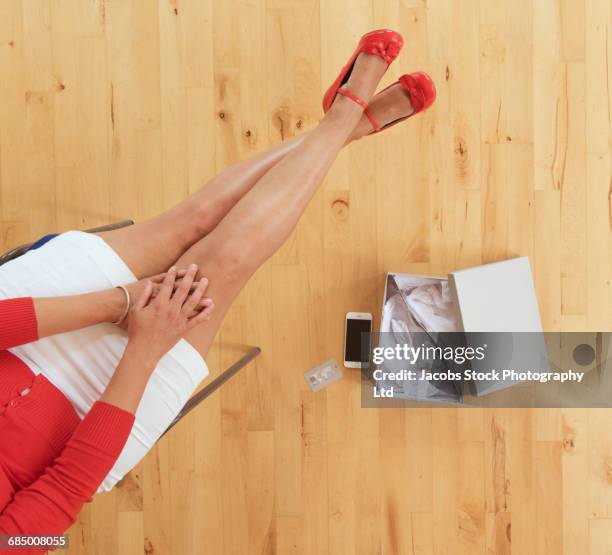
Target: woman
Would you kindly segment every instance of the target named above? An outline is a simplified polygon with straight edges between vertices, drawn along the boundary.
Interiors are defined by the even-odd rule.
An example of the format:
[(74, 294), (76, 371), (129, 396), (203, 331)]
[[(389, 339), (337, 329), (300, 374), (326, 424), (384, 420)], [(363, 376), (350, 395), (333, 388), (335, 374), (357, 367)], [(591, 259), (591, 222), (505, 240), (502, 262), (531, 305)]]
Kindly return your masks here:
[(83, 503), (99, 490), (109, 490), (146, 454), (208, 372), (204, 360), (227, 310), (252, 273), (285, 242), (343, 145), (393, 125), (427, 108), (436, 97), (432, 81), (423, 73), (406, 75), (373, 98), (377, 84), (404, 44), (400, 34), (383, 29), (366, 35), (323, 98), (324, 117), (315, 129), (224, 171), (193, 196), (161, 215), (130, 227), (96, 235), (70, 231), (0, 268), (0, 298), (9, 300), (0, 302), (0, 349), (6, 349), (0, 355), (0, 440), (0, 534), (59, 534), (71, 525)]

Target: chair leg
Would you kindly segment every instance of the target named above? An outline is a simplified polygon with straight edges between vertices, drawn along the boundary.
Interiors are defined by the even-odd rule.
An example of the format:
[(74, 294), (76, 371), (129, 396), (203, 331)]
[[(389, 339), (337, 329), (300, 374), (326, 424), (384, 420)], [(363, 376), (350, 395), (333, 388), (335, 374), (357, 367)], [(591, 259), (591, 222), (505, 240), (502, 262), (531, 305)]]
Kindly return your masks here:
[(124, 228), (134, 224), (134, 220), (125, 220), (122, 221), (86, 230), (87, 233), (94, 233)]
[(261, 348), (254, 347), (240, 359), (226, 370), (200, 391), (193, 395), (187, 402), (181, 411), (160, 437), (160, 439), (181, 420), (190, 412), (241, 370), (245, 367), (261, 353)]
[(21, 245), (10, 250), (0, 256), (0, 266), (6, 263), (23, 255), (29, 250), (32, 245), (32, 243), (24, 245)]
[[(12, 260), (21, 256), (31, 249), (35, 243), (30, 243), (18, 246), (0, 255), (0, 266)], [(88, 233), (93, 233), (123, 228), (134, 224), (134, 220), (125, 220), (111, 224), (87, 230), (85, 231)]]

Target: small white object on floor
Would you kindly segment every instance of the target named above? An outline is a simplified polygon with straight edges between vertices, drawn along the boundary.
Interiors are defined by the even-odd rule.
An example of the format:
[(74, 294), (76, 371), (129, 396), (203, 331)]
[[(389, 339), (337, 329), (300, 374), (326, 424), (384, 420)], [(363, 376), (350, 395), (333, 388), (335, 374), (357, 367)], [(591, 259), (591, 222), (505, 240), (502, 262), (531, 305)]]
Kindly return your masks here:
[(331, 384), (341, 379), (343, 375), (335, 359), (333, 358), (316, 367), (304, 373), (306, 381), (313, 392), (316, 392), (327, 387)]

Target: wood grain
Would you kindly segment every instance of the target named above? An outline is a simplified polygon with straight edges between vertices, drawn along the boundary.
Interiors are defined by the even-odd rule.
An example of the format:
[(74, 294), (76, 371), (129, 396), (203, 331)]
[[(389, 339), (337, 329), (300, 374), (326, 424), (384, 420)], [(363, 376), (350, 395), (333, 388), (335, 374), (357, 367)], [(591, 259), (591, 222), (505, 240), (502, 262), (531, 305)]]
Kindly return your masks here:
[(342, 361), (343, 313), (352, 309), (379, 313), (385, 271), (436, 274), (518, 255), (530, 255), (543, 322), (547, 330), (612, 330), (612, 6), (609, 0), (387, 0), (7, 0), (0, 3), (0, 246), (7, 248), (54, 230), (80, 229), (125, 218), (143, 219), (173, 205), (224, 167), (314, 126), (321, 115), (319, 99), (363, 32), (382, 26), (398, 29), (407, 38), (403, 53), (385, 77), (384, 85), (406, 72), (425, 69), (436, 81), (439, 99), (428, 113), (343, 151), (288, 243), (256, 275), (233, 307), (208, 361), (215, 373), (236, 359), (236, 344), (259, 344), (263, 356), (168, 435), (114, 492), (96, 497), (71, 530), (70, 554), (365, 554), (603, 554), (612, 551), (612, 414), (603, 410), (361, 410), (359, 377), (347, 370), (345, 380), (316, 395), (308, 390), (301, 374), (332, 356)]

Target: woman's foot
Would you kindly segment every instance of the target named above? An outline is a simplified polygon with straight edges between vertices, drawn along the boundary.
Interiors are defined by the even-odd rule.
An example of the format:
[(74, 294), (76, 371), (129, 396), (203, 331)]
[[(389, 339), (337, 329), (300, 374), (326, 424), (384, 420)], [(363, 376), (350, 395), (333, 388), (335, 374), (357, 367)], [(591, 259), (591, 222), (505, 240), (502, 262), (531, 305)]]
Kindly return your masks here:
[[(388, 29), (378, 29), (365, 34), (360, 39), (355, 50), (334, 81), (324, 94), (322, 104), (326, 114), (338, 99), (336, 106), (349, 105), (337, 98), (339, 94), (348, 98), (365, 109), (375, 90), (372, 86), (371, 78), (374, 73), (376, 83), (381, 79), (380, 71), (385, 72), (401, 51), (404, 42), (402, 36), (395, 31)], [(372, 58), (379, 58), (374, 62)], [(369, 69), (371, 71), (368, 78)]]
[[(404, 118), (412, 114), (414, 110), (409, 94), (399, 82), (387, 88), (376, 95), (372, 100), (369, 106), (369, 111), (378, 123), (381, 128), (399, 119)], [(356, 140), (372, 132), (374, 128), (368, 117), (364, 114), (355, 128), (348, 141), (349, 142)]]
[[(345, 90), (367, 104), (373, 96), (378, 84), (388, 67), (388, 63), (383, 59), (376, 55), (370, 55), (362, 52), (358, 56), (355, 61), (347, 82), (342, 85), (341, 89)], [(352, 99), (339, 93), (335, 98), (329, 113), (346, 107), (351, 110), (356, 110), (363, 111), (364, 107)]]

